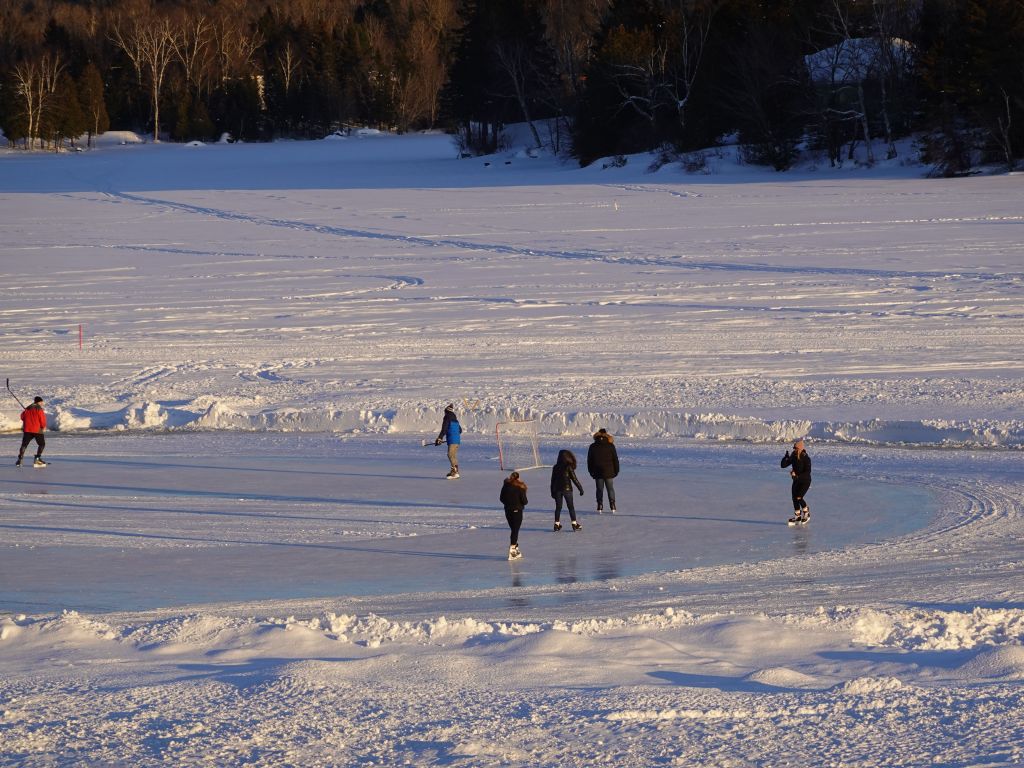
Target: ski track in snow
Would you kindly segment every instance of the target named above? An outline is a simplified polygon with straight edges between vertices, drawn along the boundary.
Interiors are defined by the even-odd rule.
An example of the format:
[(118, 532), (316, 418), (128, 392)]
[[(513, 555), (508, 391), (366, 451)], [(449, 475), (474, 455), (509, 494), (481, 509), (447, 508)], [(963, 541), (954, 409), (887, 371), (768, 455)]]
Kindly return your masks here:
[[(733, 766), (1015, 766), (1024, 764), (1024, 476), (1021, 468), (1024, 325), (1024, 190), (1015, 177), (923, 181), (904, 168), (871, 173), (680, 175), (675, 170), (573, 169), (535, 159), (501, 167), (451, 161), (447, 137), (405, 137), (397, 141), (184, 148), (142, 146), (72, 158), (0, 154), (5, 220), (0, 227), (0, 363), (21, 399), (44, 393), (54, 427), (51, 467), (0, 477), (0, 566), (9, 590), (22, 585), (4, 562), (17, 558), (46, 580), (45, 557), (78, 564), (98, 555), (150, 585), (161, 562), (202, 573), (202, 556), (256, 546), (295, 556), (278, 592), (250, 601), (204, 600), (143, 610), (47, 613), (0, 609), (0, 766), (156, 765)], [(819, 500), (841, 483), (872, 485), (872, 503), (903, 503), (905, 488), (929, 493), (937, 509), (922, 527), (823, 548), (829, 510), (814, 506), (811, 527), (784, 531), (780, 546), (730, 507), (722, 517), (753, 541), (749, 559), (614, 573), (588, 567), (606, 530), (626, 557), (674, 524), (707, 536), (717, 523), (699, 506), (665, 522), (633, 509), (614, 522), (585, 516), (585, 533), (557, 542), (577, 569), (553, 581), (532, 581), (469, 542), (505, 543), (489, 441), (498, 420), (537, 417), (546, 452), (566, 444), (581, 452), (596, 427), (614, 432), (652, 502), (729, 505), (767, 444), (809, 436)], [(474, 569), (498, 570), (511, 584), (296, 598), (289, 579), (314, 578), (308, 564), (370, 552), (406, 557), (434, 584)], [(389, 477), (399, 442), (436, 434), (442, 403), (458, 403), (470, 461), (489, 474), (484, 491), (468, 500), (434, 477), (408, 477), (413, 493)], [(340, 440), (362, 468), (216, 468), (209, 449), (228, 433), (244, 453), (272, 462), (289, 440)], [(532, 478), (524, 573), (553, 557), (544, 477)], [(19, 408), (10, 400), (0, 411), (0, 430), (15, 431)], [(714, 470), (742, 473), (708, 491), (699, 481)], [(350, 486), (361, 473), (381, 490), (369, 500)], [(776, 479), (771, 507), (786, 509), (785, 478)], [(195, 442), (195, 450), (175, 453), (177, 439)], [(433, 472), (444, 457), (423, 450)]]

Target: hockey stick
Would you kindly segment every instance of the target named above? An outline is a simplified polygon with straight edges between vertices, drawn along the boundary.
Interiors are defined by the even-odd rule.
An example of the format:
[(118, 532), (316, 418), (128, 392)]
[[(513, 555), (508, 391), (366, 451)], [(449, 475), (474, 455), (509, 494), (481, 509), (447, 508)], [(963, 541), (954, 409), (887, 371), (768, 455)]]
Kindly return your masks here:
[(421, 441), (421, 447), (433, 446), (443, 444), (447, 441), (442, 441), (441, 443), (437, 443), (433, 440), (427, 440), (425, 439)]
[(16, 401), (20, 405), (23, 410), (26, 410), (24, 405), (11, 389), (9, 381), (9, 377), (6, 380), (6, 386), (7, 390)]

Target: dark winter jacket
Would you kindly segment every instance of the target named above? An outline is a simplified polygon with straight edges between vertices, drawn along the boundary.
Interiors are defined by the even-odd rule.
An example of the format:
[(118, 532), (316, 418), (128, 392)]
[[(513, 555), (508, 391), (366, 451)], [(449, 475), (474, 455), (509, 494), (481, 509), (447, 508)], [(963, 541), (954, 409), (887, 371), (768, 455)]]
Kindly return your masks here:
[(587, 462), (588, 472), (593, 479), (613, 479), (619, 474), (619, 462), (612, 436), (606, 432), (600, 431), (594, 435), (594, 441), (589, 448)]
[(23, 422), (23, 432), (31, 434), (35, 434), (44, 432), (46, 428), (46, 416), (43, 407), (37, 404), (29, 405), (21, 414), (20, 417)]
[(805, 450), (798, 456), (795, 451), (791, 454), (788, 450), (779, 465), (783, 468), (791, 466), (796, 478), (803, 479), (810, 479), (811, 475), (811, 459)]
[(520, 480), (505, 479), (499, 497), (499, 501), (503, 504), (505, 511), (523, 510), (528, 503), (527, 492), (527, 486)]
[(460, 444), (462, 429), (454, 412), (446, 409), (443, 421), (438, 437), (439, 440), (443, 440), (450, 444)]
[(552, 469), (550, 486), (551, 498), (557, 498), (564, 492), (571, 492), (574, 484), (582, 495), (583, 490), (575, 472), (576, 461), (574, 456), (569, 451), (561, 451), (558, 460)]

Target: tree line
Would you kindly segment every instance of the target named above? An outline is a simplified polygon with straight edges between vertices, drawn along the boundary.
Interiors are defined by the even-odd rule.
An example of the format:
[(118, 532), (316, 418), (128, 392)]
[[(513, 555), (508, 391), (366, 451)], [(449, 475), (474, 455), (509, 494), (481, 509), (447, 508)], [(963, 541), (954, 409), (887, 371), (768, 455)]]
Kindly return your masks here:
[(10, 0), (0, 4), (0, 124), (11, 147), (59, 149), (117, 126), (177, 142), (229, 134), (240, 141), (319, 137), (358, 124), (400, 131), (443, 129), (452, 132), (468, 154), (499, 150), (505, 124), (525, 123), (536, 146), (575, 156), (582, 163), (654, 149), (665, 160), (702, 161), (693, 151), (735, 137), (747, 161), (787, 169), (802, 148), (818, 151), (834, 165), (860, 158), (896, 157), (898, 139), (919, 135), (925, 156), (943, 174), (959, 174), (991, 161), (1013, 168), (1024, 154), (1024, 0), (123, 0)]

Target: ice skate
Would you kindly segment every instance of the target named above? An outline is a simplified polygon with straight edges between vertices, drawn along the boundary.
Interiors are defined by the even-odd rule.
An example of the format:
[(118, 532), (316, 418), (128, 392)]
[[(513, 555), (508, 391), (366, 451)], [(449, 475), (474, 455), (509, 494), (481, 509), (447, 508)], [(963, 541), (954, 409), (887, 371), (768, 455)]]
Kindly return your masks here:
[(598, 505), (596, 511), (597, 514), (603, 514), (603, 507), (602, 505)]
[(33, 460), (33, 467), (37, 468), (47, 466), (48, 462), (45, 461), (38, 457)]
[(571, 525), (572, 525), (572, 530), (575, 531), (580, 531), (582, 528), (582, 524), (577, 521), (573, 521)]
[(616, 506), (613, 504), (611, 504), (610, 509), (610, 513), (612, 514), (616, 514), (617, 510)]
[(562, 530), (562, 525), (560, 522), (556, 521), (554, 524), (553, 530), (554, 532), (558, 532)]
[(517, 545), (510, 545), (508, 552), (508, 560), (510, 561), (519, 559), (523, 556)]

